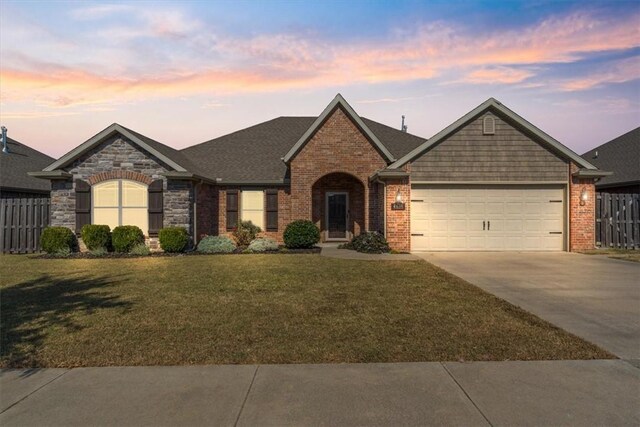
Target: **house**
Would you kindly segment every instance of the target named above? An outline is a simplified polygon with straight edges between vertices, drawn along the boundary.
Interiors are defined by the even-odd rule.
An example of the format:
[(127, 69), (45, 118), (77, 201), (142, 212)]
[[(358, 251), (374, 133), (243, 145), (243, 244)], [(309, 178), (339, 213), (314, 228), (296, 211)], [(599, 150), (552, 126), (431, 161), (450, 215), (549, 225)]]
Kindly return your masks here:
[(604, 177), (596, 183), (596, 190), (609, 193), (640, 193), (640, 126), (618, 137), (583, 154), (585, 159), (599, 168), (614, 172), (611, 176)]
[(428, 140), (359, 116), (339, 93), (318, 117), (280, 117), (179, 151), (115, 123), (34, 175), (52, 181), (52, 224), (79, 230), (85, 223), (137, 224), (150, 236), (149, 243), (155, 246), (160, 227), (185, 226), (196, 241), (204, 234), (215, 235), (230, 233), (240, 219), (254, 221), (266, 234), (281, 241), (286, 224), (295, 219), (307, 219), (317, 223), (324, 241), (344, 241), (366, 230), (381, 231), (395, 250), (579, 250), (594, 247), (594, 181), (605, 173), (494, 99), (487, 100)]
[(29, 172), (43, 168), (54, 161), (54, 159), (13, 139), (6, 136), (6, 128), (2, 127), (2, 151), (0, 154), (0, 198), (18, 198), (33, 197), (48, 198), (51, 189), (49, 182), (29, 176)]

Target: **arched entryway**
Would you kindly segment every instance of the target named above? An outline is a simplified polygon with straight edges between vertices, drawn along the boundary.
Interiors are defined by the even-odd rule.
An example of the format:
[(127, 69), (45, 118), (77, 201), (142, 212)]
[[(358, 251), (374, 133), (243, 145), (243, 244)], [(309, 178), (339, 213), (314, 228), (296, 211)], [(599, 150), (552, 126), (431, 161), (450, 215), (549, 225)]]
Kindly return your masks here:
[(312, 187), (312, 221), (320, 228), (323, 241), (332, 240), (348, 240), (365, 230), (365, 187), (358, 179), (347, 173), (338, 172), (325, 175), (316, 181)]

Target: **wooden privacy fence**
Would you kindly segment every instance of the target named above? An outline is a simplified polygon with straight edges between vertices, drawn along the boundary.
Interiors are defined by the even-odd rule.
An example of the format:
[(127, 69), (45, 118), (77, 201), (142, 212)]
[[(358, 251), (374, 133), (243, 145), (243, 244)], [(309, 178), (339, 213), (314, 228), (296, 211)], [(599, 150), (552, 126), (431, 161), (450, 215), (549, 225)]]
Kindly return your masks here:
[(50, 200), (47, 198), (5, 198), (7, 199), (0, 199), (0, 249), (1, 253), (28, 253), (40, 251), (40, 236), (45, 227), (49, 226), (50, 212)]
[(626, 194), (604, 193), (597, 193), (596, 200), (596, 246), (603, 248), (632, 249), (640, 249), (640, 194)]

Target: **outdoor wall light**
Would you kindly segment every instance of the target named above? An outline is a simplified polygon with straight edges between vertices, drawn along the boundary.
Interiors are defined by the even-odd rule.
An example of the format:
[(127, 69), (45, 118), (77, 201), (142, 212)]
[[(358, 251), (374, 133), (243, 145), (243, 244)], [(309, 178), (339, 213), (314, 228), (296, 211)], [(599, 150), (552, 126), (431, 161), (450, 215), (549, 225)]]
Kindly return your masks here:
[(400, 189), (398, 189), (398, 190), (395, 197), (395, 201), (391, 205), (392, 210), (404, 210), (405, 208), (405, 204), (402, 199), (402, 195)]
[(588, 199), (588, 193), (586, 188), (583, 188), (580, 195), (580, 205), (583, 207)]

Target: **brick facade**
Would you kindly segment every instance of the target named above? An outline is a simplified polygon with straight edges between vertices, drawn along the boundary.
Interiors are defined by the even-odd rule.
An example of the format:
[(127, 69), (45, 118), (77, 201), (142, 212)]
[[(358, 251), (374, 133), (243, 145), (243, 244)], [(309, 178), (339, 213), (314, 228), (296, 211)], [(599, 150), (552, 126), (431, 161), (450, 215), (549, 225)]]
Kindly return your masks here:
[[(347, 230), (349, 238), (359, 234), (365, 230), (365, 187), (358, 179), (351, 175), (343, 173), (335, 173), (324, 176), (314, 183), (312, 187), (312, 220), (320, 230), (327, 230), (326, 217), (326, 198), (327, 192), (344, 192), (348, 193), (348, 209)], [(326, 233), (322, 232), (322, 241), (326, 240)]]
[[(385, 203), (386, 215), (386, 237), (389, 244), (392, 249), (403, 252), (408, 252), (411, 250), (410, 225), (410, 210), (411, 206), (410, 199), (410, 178), (406, 178), (389, 180), (386, 181), (386, 199)], [(405, 206), (405, 210), (393, 210), (391, 207), (395, 201), (399, 190)]]
[(79, 157), (71, 164), (63, 169), (74, 176), (72, 180), (53, 180), (51, 196), (51, 224), (55, 226), (64, 226), (75, 230), (75, 179), (86, 180), (91, 185), (110, 179), (130, 179), (149, 185), (153, 180), (162, 179), (164, 188), (163, 213), (165, 226), (179, 226), (187, 228), (191, 233), (193, 228), (192, 213), (194, 196), (192, 183), (188, 181), (169, 180), (162, 175), (171, 170), (158, 159), (148, 153), (143, 151), (125, 138), (120, 136), (115, 136)]
[[(386, 167), (386, 163), (382, 156), (354, 123), (341, 108), (337, 108), (330, 114), (325, 122), (295, 156), (290, 163), (291, 181), (291, 216), (293, 220), (300, 219), (317, 220), (324, 207), (318, 207), (317, 203), (324, 204), (324, 201), (313, 197), (313, 187), (319, 180), (328, 175), (337, 173), (350, 175), (356, 179), (362, 187), (362, 195), (350, 195), (350, 203), (362, 204), (365, 213), (370, 213), (370, 204), (375, 203), (376, 191), (371, 188), (369, 177), (382, 168)], [(372, 219), (369, 214), (364, 214), (361, 223), (357, 225), (358, 230), (369, 230)], [(372, 221), (378, 223), (377, 218)], [(359, 201), (354, 196), (360, 197)]]
[[(594, 180), (590, 179), (578, 178), (571, 176), (569, 186), (569, 251), (575, 251), (588, 250), (595, 248), (595, 208), (596, 196)], [(581, 193), (586, 190), (587, 199), (581, 206)], [(570, 168), (570, 175), (579, 169), (575, 164), (571, 163)]]

